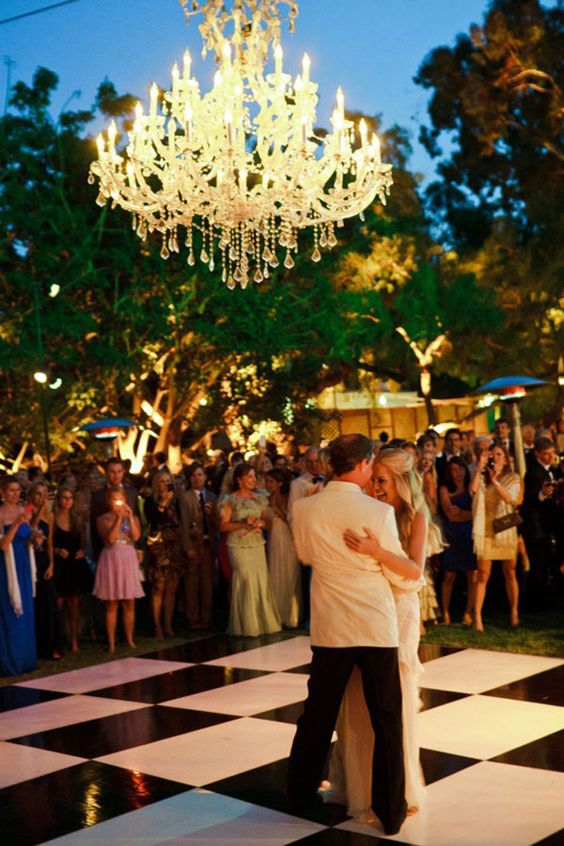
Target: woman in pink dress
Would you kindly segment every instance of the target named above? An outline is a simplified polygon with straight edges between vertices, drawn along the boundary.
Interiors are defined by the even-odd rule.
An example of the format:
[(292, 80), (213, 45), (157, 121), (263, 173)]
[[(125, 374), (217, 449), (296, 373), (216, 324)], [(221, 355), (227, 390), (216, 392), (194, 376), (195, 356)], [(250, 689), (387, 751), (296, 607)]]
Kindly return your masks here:
[(134, 543), (140, 536), (140, 525), (127, 503), (123, 490), (119, 487), (109, 487), (108, 492), (108, 501), (109, 511), (97, 518), (97, 530), (105, 544), (98, 562), (93, 594), (106, 603), (106, 624), (109, 653), (115, 653), (115, 635), (119, 605), (121, 604), (124, 631), (127, 643), (130, 647), (135, 648), (133, 637), (135, 618), (135, 599), (144, 596), (139, 573), (139, 567)]

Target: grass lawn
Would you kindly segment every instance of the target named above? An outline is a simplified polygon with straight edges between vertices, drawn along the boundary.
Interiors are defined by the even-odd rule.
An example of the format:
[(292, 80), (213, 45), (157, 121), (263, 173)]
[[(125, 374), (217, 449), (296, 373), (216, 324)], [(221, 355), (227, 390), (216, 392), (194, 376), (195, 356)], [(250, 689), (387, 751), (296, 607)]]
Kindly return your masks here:
[(548, 610), (544, 612), (521, 614), (521, 625), (517, 628), (510, 628), (506, 612), (484, 617), (484, 633), (477, 632), (469, 627), (459, 624), (430, 626), (421, 643), (470, 648), (487, 649), (544, 656), (564, 657), (564, 611)]

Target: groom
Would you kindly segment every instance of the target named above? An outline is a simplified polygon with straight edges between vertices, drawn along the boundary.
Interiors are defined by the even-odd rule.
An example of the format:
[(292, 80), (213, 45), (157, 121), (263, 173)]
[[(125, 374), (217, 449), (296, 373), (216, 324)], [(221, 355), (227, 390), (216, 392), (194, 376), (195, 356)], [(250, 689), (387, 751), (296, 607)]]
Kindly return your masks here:
[(342, 538), (347, 527), (363, 535), (365, 527), (370, 527), (383, 547), (396, 554), (405, 557), (399, 541), (393, 508), (365, 495), (362, 490), (372, 474), (372, 442), (361, 434), (338, 437), (329, 447), (334, 476), (322, 493), (296, 501), (292, 515), (295, 544), (299, 560), (312, 566), (311, 603), (311, 641), (313, 654), (307, 697), (291, 750), (288, 774), (288, 797), (295, 810), (301, 810), (313, 802), (319, 785), (344, 691), (354, 666), (359, 665), (365, 697), (375, 734), (375, 750), (373, 759), (372, 806), (388, 835), (398, 832), (406, 816), (402, 729), (402, 702), (398, 663), (398, 635), (396, 613), (389, 580), (401, 585), (405, 582), (365, 555), (349, 550)]

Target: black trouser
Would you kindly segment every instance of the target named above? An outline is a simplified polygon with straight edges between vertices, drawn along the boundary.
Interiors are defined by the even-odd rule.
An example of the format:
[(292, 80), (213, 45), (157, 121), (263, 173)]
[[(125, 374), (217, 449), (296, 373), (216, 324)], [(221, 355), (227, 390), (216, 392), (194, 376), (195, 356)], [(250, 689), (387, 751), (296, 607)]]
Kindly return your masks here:
[(402, 725), (402, 701), (396, 648), (362, 647), (339, 648), (313, 647), (313, 652), (307, 698), (302, 715), (299, 719), (290, 757), (288, 776), (288, 797), (295, 807), (305, 807), (313, 801), (319, 785), (343, 695), (354, 666), (358, 665), (361, 671), (364, 693), (375, 735), (372, 788), (372, 806), (388, 835), (398, 831), (406, 815)]

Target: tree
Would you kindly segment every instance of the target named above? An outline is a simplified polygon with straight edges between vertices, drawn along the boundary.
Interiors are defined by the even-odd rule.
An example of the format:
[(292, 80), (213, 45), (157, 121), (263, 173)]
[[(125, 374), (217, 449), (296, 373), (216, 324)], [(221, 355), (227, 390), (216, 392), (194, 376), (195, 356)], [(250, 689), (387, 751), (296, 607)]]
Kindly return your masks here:
[[(564, 321), (561, 297), (564, 273), (561, 249), (564, 202), (563, 178), (564, 170), (562, 67), (564, 51), (564, 13), (561, 2), (549, 9), (536, 0), (495, 0), (489, 6), (482, 26), (472, 26), (469, 35), (459, 35), (453, 48), (441, 47), (431, 52), (418, 71), (416, 81), (432, 92), (429, 108), (430, 125), (422, 129), (421, 139), (431, 154), (439, 159), (438, 179), (427, 191), (428, 208), (435, 225), (442, 228), (442, 237), (458, 250), (461, 269), (473, 271), (482, 285), (493, 290), (506, 319), (494, 340), (498, 347), (497, 368), (499, 372), (520, 370), (554, 380)], [(440, 143), (446, 136), (449, 153), (442, 155)]]

